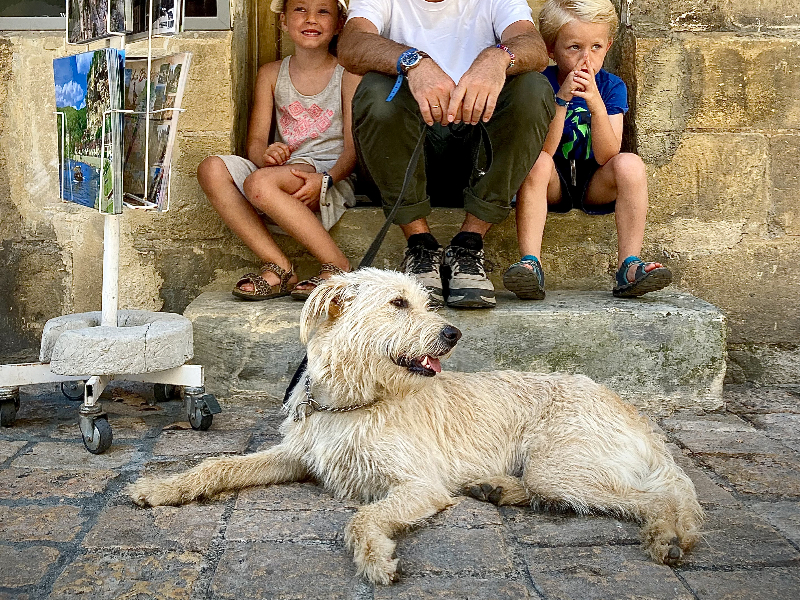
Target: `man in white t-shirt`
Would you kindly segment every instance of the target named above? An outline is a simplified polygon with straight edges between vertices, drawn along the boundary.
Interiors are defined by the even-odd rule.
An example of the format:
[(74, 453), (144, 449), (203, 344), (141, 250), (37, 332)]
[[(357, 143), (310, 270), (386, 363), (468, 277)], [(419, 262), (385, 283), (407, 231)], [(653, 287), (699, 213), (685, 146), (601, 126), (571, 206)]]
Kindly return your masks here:
[[(424, 157), (419, 161), (394, 221), (402, 228), (408, 243), (401, 269), (416, 276), (427, 287), (434, 301), (456, 307), (478, 308), (495, 306), (494, 288), (486, 276), (484, 266), (483, 237), (493, 224), (503, 221), (510, 212), (512, 198), (538, 156), (554, 112), (552, 88), (540, 72), (549, 64), (546, 48), (534, 26), (526, 0), (351, 0), (346, 24), (338, 43), (338, 59), (350, 71), (364, 76), (353, 99), (353, 130), (359, 159), (380, 192), (386, 214), (395, 203), (419, 137), (425, 134)], [(443, 250), (427, 226), (431, 197), (440, 205), (464, 207), (467, 212), (463, 225), (448, 247)]]

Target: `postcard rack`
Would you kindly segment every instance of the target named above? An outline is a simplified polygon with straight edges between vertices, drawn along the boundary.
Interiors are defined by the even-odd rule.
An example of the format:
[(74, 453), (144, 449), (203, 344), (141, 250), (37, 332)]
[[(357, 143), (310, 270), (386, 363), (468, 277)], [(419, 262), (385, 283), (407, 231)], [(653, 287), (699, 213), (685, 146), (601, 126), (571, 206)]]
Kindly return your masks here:
[[(154, 383), (154, 401), (164, 401), (183, 393), (184, 413), (194, 430), (207, 430), (221, 409), (214, 396), (205, 393), (203, 366), (185, 364), (193, 355), (191, 322), (181, 315), (140, 311), (122, 311), (118, 309), (120, 228), (122, 207), (104, 214), (104, 239), (101, 312), (61, 316), (49, 321), (44, 328), (39, 363), (0, 365), (0, 426), (9, 427), (14, 424), (20, 405), (19, 387), (49, 383), (60, 383), (63, 394), (73, 400), (83, 400), (79, 410), (79, 425), (85, 448), (93, 454), (101, 454), (112, 445), (112, 430), (98, 398), (113, 379)], [(150, 110), (151, 73), (154, 3), (161, 0), (143, 0), (149, 3), (147, 22), (146, 111), (111, 109), (104, 111), (100, 163), (98, 207), (102, 208), (105, 157), (107, 152), (105, 127), (108, 115), (116, 113), (145, 115), (144, 186), (145, 201), (148, 197), (150, 119), (154, 114), (183, 109), (177, 108)], [(126, 35), (111, 30), (111, 2), (107, 2), (107, 35), (103, 37), (111, 48), (125, 48)], [(60, 147), (61, 185), (65, 185), (67, 173), (62, 134)], [(165, 190), (168, 208), (170, 168), (166, 162), (163, 184), (160, 189)], [(112, 178), (121, 180), (120, 161), (114, 156)], [(65, 132), (66, 115), (58, 111), (56, 118), (60, 131)], [(68, 3), (66, 39), (70, 45), (69, 19), (70, 14)], [(114, 349), (129, 353), (129, 357), (112, 355)], [(157, 356), (147, 356), (148, 348), (157, 348)], [(140, 372), (133, 372), (125, 365), (138, 365)], [(172, 3), (173, 11), (181, 2), (177, 0)], [(56, 360), (60, 350), (66, 356)]]

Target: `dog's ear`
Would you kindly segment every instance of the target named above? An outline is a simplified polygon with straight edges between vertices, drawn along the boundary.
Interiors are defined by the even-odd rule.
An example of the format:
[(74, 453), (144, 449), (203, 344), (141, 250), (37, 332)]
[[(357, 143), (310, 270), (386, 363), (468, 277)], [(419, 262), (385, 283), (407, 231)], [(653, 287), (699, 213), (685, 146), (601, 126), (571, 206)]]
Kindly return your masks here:
[(312, 292), (306, 301), (301, 314), (300, 333), (302, 343), (306, 344), (310, 338), (314, 330), (321, 325), (324, 321), (337, 319), (343, 313), (349, 300), (354, 296), (354, 286), (342, 277), (334, 276), (318, 285)]

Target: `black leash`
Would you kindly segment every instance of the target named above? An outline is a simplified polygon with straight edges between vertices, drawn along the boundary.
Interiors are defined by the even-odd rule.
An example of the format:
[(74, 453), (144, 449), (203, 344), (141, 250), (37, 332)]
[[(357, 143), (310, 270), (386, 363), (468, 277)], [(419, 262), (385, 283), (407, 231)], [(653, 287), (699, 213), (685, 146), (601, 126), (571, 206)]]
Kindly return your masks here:
[[(406, 169), (400, 192), (395, 203), (386, 218), (384, 223), (357, 268), (370, 267), (377, 254), (400, 206), (412, 174), (416, 168), (423, 149), (426, 136), (426, 124), (421, 121), (421, 132), (416, 145)], [(477, 172), (481, 177), (488, 170), (492, 162), (492, 150), (488, 134), (482, 122), (479, 126), (482, 144), (477, 145), (473, 155), (473, 163)], [(307, 366), (307, 353), (297, 368), (284, 394), (283, 405), (287, 404), (289, 397), (302, 376)], [(481, 169), (478, 165), (481, 145), (485, 148), (486, 156), (485, 166)]]
[[(416, 168), (424, 146), (426, 131), (424, 122), (422, 122), (422, 129), (406, 170), (400, 192), (395, 203), (386, 218), (384, 223), (357, 268), (370, 267), (377, 254), (399, 208), (412, 174)], [(307, 366), (307, 353), (297, 368), (284, 394), (283, 403), (285, 405)]]

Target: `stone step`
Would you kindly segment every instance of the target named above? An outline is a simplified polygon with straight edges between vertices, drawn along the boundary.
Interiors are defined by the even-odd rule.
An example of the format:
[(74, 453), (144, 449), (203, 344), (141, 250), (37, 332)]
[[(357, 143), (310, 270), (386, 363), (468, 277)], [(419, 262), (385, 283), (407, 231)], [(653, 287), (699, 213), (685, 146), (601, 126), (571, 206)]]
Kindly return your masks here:
[[(542, 257), (548, 289), (611, 290), (617, 257), (614, 215), (590, 216), (577, 210), (566, 214), (549, 214), (544, 235)], [(383, 211), (377, 207), (361, 205), (345, 212), (342, 218), (331, 230), (331, 235), (354, 266), (359, 264), (384, 222)], [(519, 259), (514, 211), (504, 222), (492, 227), (486, 237), (485, 252), (489, 267), (487, 274), (497, 288), (502, 289), (502, 274), (508, 266)], [(462, 209), (434, 208), (428, 219), (431, 230), (442, 245), (446, 245), (459, 230), (465, 213)], [(389, 230), (383, 243), (371, 266), (395, 270), (400, 265), (405, 247), (405, 240), (399, 227), (393, 226)], [(278, 236), (277, 241), (292, 261), (302, 279), (316, 274), (320, 265), (299, 244), (287, 236)], [(653, 240), (647, 239), (641, 256), (663, 262), (665, 258), (653, 244)], [(239, 270), (230, 273), (223, 283), (228, 290), (244, 271)]]
[[(464, 311), (444, 308), (441, 314), (464, 333), (451, 358), (443, 364), (443, 369), (469, 371), (508, 369), (528, 371), (582, 373), (606, 385), (648, 413), (661, 415), (681, 408), (714, 409), (720, 406), (725, 367), (726, 319), (718, 308), (686, 293), (661, 291), (636, 300), (616, 300), (609, 292), (549, 291), (545, 300), (522, 302), (509, 292), (499, 291), (496, 309)], [(195, 363), (204, 365), (207, 390), (223, 398), (234, 398), (238, 401), (279, 402), (305, 350), (299, 343), (299, 317), (302, 303), (285, 298), (261, 302), (238, 301), (228, 292), (203, 292), (183, 313), (193, 322)]]

